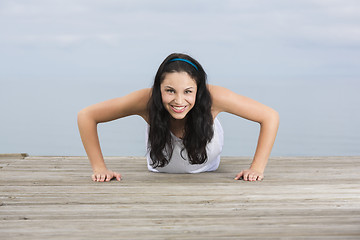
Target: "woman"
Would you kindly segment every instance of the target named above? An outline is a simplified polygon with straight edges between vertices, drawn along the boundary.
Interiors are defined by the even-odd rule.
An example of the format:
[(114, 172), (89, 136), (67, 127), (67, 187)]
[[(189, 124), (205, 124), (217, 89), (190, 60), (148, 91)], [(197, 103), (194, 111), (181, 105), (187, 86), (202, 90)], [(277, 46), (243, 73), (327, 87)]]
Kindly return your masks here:
[(93, 170), (92, 181), (109, 181), (114, 178), (120, 181), (121, 175), (108, 169), (105, 164), (100, 147), (97, 131), (97, 124), (132, 115), (139, 115), (148, 123), (147, 152), (148, 170), (155, 172), (184, 173), (195, 173), (216, 170), (220, 162), (220, 155), (223, 143), (223, 134), (221, 126), (216, 116), (221, 112), (226, 112), (260, 123), (260, 133), (255, 154), (250, 168), (239, 172), (236, 176), (235, 180), (255, 181), (262, 180), (264, 171), (276, 136), (279, 123), (278, 113), (269, 107), (219, 86), (207, 85), (206, 80), (206, 74), (201, 65), (194, 59), (187, 55), (174, 53), (168, 56), (160, 66), (155, 77), (152, 89), (143, 89), (122, 97), (110, 100), (87, 107), (78, 113), (78, 125), (82, 141)]

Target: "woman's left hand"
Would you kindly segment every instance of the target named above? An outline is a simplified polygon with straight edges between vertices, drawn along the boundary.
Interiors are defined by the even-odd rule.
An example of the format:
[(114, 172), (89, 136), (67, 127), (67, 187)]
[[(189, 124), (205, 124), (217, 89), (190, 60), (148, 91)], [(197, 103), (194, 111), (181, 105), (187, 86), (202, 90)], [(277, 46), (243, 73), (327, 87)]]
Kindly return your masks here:
[(246, 169), (248, 170), (244, 170), (237, 174), (237, 177), (236, 175), (235, 180), (240, 180), (241, 178), (245, 181), (261, 181), (264, 177), (263, 173), (250, 169)]

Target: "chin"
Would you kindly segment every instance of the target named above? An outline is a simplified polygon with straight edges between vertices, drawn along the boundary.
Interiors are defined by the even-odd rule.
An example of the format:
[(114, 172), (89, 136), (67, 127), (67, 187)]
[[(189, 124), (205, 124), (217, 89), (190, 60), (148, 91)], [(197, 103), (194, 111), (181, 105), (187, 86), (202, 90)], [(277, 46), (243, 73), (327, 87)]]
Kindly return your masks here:
[(180, 120), (185, 119), (185, 118), (187, 114), (183, 114), (179, 115), (180, 114), (170, 114), (173, 119)]

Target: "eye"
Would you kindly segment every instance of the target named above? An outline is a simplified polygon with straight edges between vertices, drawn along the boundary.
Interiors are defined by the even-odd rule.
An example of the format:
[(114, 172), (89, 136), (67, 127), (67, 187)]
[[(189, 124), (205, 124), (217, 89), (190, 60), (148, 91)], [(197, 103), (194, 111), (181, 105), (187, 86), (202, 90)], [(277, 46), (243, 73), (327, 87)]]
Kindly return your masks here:
[(185, 90), (185, 94), (191, 94), (193, 92), (190, 90)]
[(165, 91), (169, 93), (173, 93), (176, 92), (172, 89), (166, 89)]

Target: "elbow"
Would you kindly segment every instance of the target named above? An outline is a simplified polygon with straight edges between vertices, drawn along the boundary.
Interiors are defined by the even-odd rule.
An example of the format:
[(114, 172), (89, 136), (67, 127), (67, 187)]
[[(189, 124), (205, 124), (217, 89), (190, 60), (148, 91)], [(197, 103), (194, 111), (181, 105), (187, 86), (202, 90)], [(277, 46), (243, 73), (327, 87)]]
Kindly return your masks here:
[(83, 122), (85, 122), (90, 119), (91, 119), (88, 111), (87, 108), (85, 108), (81, 110), (77, 113), (77, 121), (79, 128), (80, 126)]
[(264, 117), (262, 121), (260, 123), (261, 125), (265, 124), (267, 125), (271, 125), (277, 128), (278, 128), (280, 120), (280, 118), (279, 113), (275, 110), (271, 108), (269, 108), (264, 115)]
[(280, 118), (279, 114), (276, 110), (272, 109), (271, 110), (269, 115), (269, 119), (271, 119), (271, 122), (277, 127), (279, 126)]
[(86, 114), (86, 109), (84, 109), (80, 110), (77, 114), (77, 119), (79, 120), (83, 118)]
[(280, 121), (280, 117), (278, 112), (276, 110), (272, 109), (272, 118), (275, 119), (278, 123)]
[(80, 110), (77, 114), (77, 121), (79, 128), (81, 124), (81, 123), (85, 117), (86, 115), (85, 111), (84, 110), (86, 109), (84, 109)]

